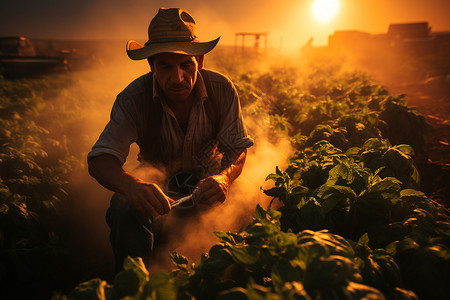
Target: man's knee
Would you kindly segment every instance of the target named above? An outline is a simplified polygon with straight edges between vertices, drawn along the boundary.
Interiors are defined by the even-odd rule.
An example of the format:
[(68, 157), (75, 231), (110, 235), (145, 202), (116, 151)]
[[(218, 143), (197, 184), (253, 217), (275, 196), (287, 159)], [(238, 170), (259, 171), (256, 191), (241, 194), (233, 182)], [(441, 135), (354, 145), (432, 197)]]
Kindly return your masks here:
[(110, 201), (110, 205), (106, 213), (106, 220), (107, 224), (111, 227), (117, 221), (125, 219), (135, 218), (135, 215), (139, 213), (136, 210), (123, 195), (118, 193), (114, 193)]
[(117, 226), (124, 227), (122, 226), (131, 227), (137, 226), (140, 227), (144, 226), (147, 230), (151, 230), (152, 223), (152, 219), (147, 217), (143, 215), (130, 204), (130, 202), (122, 194), (116, 193), (111, 197), (110, 205), (106, 213), (106, 221), (110, 228)]

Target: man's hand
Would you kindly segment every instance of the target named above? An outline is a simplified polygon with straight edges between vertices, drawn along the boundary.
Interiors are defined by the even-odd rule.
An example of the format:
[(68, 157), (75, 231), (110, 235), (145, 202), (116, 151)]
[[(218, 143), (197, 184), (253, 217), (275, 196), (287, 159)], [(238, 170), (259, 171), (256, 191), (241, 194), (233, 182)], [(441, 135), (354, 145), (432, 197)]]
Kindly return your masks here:
[(167, 197), (157, 184), (150, 183), (146, 182), (139, 179), (136, 179), (134, 183), (130, 184), (126, 190), (124, 190), (124, 195), (139, 212), (148, 217), (154, 217), (165, 214), (169, 213), (171, 209), (170, 204), (171, 199)]
[(124, 195), (136, 209), (144, 215), (149, 217), (161, 215), (170, 212), (170, 203), (171, 199), (167, 197), (157, 185), (152, 183), (146, 182), (138, 178), (123, 170), (122, 166), (117, 158), (109, 154), (105, 154), (92, 158), (89, 164), (89, 172), (101, 185), (110, 190)]
[(229, 178), (224, 174), (219, 174), (208, 177), (202, 180), (194, 191), (194, 196), (198, 202), (198, 206), (205, 209), (219, 204), (224, 202), (228, 194), (228, 190), (231, 183)]
[(246, 149), (241, 149), (228, 154), (229, 160), (224, 169), (219, 174), (208, 177), (200, 181), (193, 193), (196, 202), (201, 209), (205, 209), (224, 202), (228, 194), (228, 191), (232, 183), (240, 174), (244, 165), (247, 151)]

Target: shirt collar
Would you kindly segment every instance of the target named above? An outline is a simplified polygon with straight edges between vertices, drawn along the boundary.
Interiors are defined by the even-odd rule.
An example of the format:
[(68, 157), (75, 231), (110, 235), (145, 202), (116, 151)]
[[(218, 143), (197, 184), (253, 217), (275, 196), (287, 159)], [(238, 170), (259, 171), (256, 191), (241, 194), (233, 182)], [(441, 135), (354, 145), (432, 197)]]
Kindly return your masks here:
[(164, 99), (162, 91), (154, 75), (153, 77), (152, 75), (153, 96), (153, 101), (156, 102), (161, 102), (162, 99)]
[(197, 73), (196, 92), (201, 102), (205, 101), (208, 97), (208, 96), (204, 80), (201, 74), (202, 73), (198, 71)]

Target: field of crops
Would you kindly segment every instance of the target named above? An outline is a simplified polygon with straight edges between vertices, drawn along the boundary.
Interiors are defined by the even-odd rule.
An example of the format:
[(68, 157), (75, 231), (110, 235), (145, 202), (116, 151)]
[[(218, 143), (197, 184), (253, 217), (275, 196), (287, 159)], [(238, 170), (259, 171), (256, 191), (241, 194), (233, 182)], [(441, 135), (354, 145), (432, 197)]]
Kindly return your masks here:
[[(140, 258), (129, 258), (124, 265), (125, 270), (114, 276), (104, 215), (111, 193), (99, 187), (87, 174), (85, 158), (105, 123), (116, 94), (132, 79), (146, 71), (146, 66), (114, 61), (100, 61), (89, 68), (38, 78), (11, 80), (0, 77), (0, 299), (13, 299), (131, 299), (434, 299), (446, 299), (450, 293), (450, 217), (446, 195), (430, 188), (433, 178), (423, 178), (421, 164), (435, 154), (426, 146), (431, 127), (427, 119), (408, 106), (408, 95), (395, 95), (364, 73), (347, 70), (343, 64), (324, 57), (311, 59), (281, 59), (262, 65), (259, 59), (216, 56), (206, 65), (230, 76), (237, 86), (249, 131), (256, 140), (255, 149), (289, 144), (288, 161), (275, 158), (272, 154), (261, 158), (271, 167), (260, 181), (247, 189), (258, 189), (259, 196), (234, 195), (232, 200), (251, 203), (251, 212), (239, 226), (208, 232), (216, 240), (191, 262), (181, 249), (165, 254), (173, 262), (173, 266), (157, 273), (146, 270)], [(126, 168), (132, 168), (135, 163), (135, 149)], [(447, 184), (437, 174), (433, 184)]]

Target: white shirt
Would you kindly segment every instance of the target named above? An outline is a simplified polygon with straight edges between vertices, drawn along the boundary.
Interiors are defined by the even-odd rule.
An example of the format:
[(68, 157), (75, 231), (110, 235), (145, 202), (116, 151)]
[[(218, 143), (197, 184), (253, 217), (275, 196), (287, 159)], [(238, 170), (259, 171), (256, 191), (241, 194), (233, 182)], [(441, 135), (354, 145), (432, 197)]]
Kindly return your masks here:
[[(159, 87), (153, 75), (153, 101), (161, 102), (163, 109), (161, 132), (163, 143), (163, 154), (170, 162), (166, 169), (169, 174), (174, 174), (180, 171), (193, 171), (204, 177), (218, 173), (223, 152), (227, 153), (234, 150), (240, 150), (253, 146), (253, 140), (248, 134), (244, 124), (238, 94), (232, 82), (222, 74), (208, 70), (209, 81), (214, 93), (215, 100), (218, 104), (221, 116), (219, 129), (217, 137), (213, 137), (213, 126), (207, 115), (204, 104), (208, 100), (208, 96), (204, 81), (199, 71), (195, 87), (195, 98), (190, 114), (187, 129), (185, 134), (178, 124), (174, 114), (161, 95)], [(101, 134), (88, 156), (88, 161), (94, 157), (104, 154), (114, 155), (123, 164), (128, 156), (130, 145), (138, 140), (138, 126), (143, 126), (147, 123), (139, 104), (143, 101), (150, 101), (149, 89), (145, 87), (144, 75), (134, 81), (118, 95), (111, 112), (110, 120)]]

